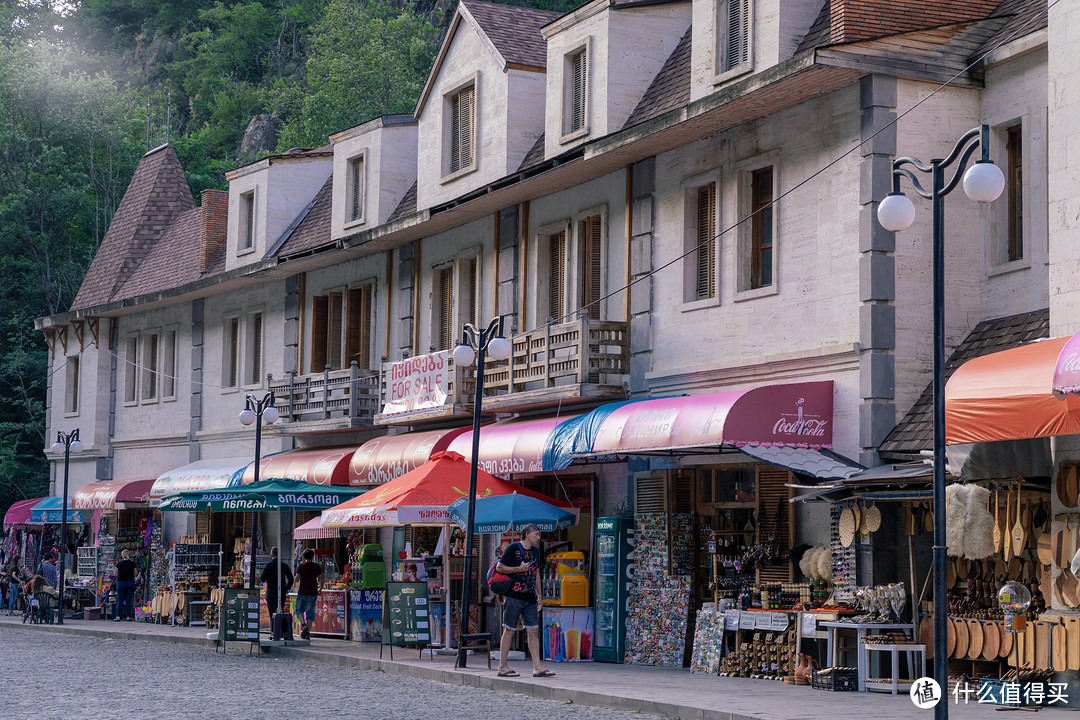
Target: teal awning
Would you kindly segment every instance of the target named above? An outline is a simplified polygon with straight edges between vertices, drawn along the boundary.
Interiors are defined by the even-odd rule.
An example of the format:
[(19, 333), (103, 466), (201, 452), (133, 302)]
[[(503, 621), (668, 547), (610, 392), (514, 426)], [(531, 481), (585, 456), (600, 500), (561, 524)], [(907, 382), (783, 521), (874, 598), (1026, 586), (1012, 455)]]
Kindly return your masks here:
[(325, 509), (342, 503), (366, 492), (369, 488), (323, 485), (292, 480), (272, 478), (235, 487), (216, 490), (194, 490), (171, 494), (162, 499), (159, 509), (163, 511), (200, 511), (208, 509), (214, 512), (245, 512), (260, 511), (278, 508)]

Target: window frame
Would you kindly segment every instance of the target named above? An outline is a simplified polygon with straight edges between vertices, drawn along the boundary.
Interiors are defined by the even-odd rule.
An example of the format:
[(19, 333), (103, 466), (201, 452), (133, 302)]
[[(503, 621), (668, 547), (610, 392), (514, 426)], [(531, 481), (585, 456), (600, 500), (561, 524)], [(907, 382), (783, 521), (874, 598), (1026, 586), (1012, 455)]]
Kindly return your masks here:
[(1006, 167), (1006, 237), (1004, 259), (1004, 263), (1017, 263), (1025, 260), (1027, 245), (1025, 241), (1024, 194), (1023, 172), (1024, 156), (1023, 148), (1024, 140), (1023, 123), (1019, 121), (1004, 128)]
[[(685, 179), (683, 183), (683, 253), (687, 253), (682, 261), (683, 267), (682, 312), (720, 305), (721, 281), (720, 240), (719, 233), (721, 214), (722, 172), (717, 169)], [(711, 238), (712, 264), (712, 294), (708, 296), (698, 296), (699, 256), (697, 250), (701, 236), (699, 230), (701, 189), (713, 186), (712, 226), (708, 231)]]
[[(346, 159), (345, 168), (345, 216), (344, 227), (360, 226), (366, 224), (366, 214), (367, 184), (366, 180), (367, 166), (367, 150), (364, 149)], [(357, 180), (355, 168), (358, 164), (360, 168), (359, 175), (359, 192), (358, 197), (356, 190)]]
[(237, 256), (255, 252), (255, 232), (257, 221), (256, 203), (258, 187), (254, 187), (249, 190), (239, 193), (237, 224)]
[[(780, 226), (778, 209), (776, 201), (780, 193), (780, 157), (778, 152), (772, 152), (745, 161), (739, 165), (737, 172), (737, 203), (739, 223), (737, 234), (737, 277), (734, 301), (742, 301), (779, 293), (779, 274)], [(759, 229), (763, 227), (764, 217), (761, 213), (751, 216), (754, 211), (754, 175), (765, 169), (771, 169), (771, 209), (767, 214), (770, 233), (769, 284), (755, 284), (755, 253), (760, 252), (760, 240)]]
[[(714, 7), (714, 71), (713, 84), (719, 84), (752, 71), (754, 50), (753, 38), (754, 30), (755, 0), (716, 0)], [(730, 14), (732, 2), (744, 5), (743, 31), (745, 35), (745, 59), (734, 65), (728, 66), (727, 63), (730, 34)]]
[[(572, 236), (567, 257), (575, 258), (570, 267), (569, 291), (570, 301), (575, 304), (578, 316), (584, 309), (591, 320), (600, 321), (606, 317), (605, 309), (606, 303), (603, 299), (606, 293), (607, 279), (608, 227), (607, 204), (591, 208), (575, 214), (572, 218)], [(596, 258), (589, 258), (588, 225), (594, 218), (598, 224)], [(594, 268), (590, 268), (593, 261), (598, 265)]]
[(160, 377), (160, 333), (156, 330), (147, 330), (142, 333), (139, 339), (139, 353), (140, 369), (138, 387), (138, 399), (141, 404), (155, 404), (159, 401), (160, 391), (159, 385)]
[(63, 412), (63, 417), (74, 417), (79, 415), (80, 409), (81, 369), (81, 354), (66, 356), (65, 385), (65, 392)]
[(136, 333), (124, 337), (124, 358), (125, 364), (124, 387), (124, 394), (123, 405), (128, 406), (133, 406), (139, 403), (139, 337)]
[[(477, 170), (479, 163), (479, 123), (481, 115), (479, 111), (480, 93), (480, 74), (477, 72), (450, 87), (442, 96), (442, 109), (443, 113), (442, 124), (442, 172), (441, 183), (450, 182)], [(455, 167), (455, 154), (453, 150), (453, 141), (460, 133), (454, 122), (455, 100), (471, 87), (472, 93), (472, 102), (471, 123), (469, 138), (471, 152), (468, 163)]]
[[(591, 90), (590, 73), (592, 65), (591, 51), (592, 45), (591, 36), (563, 55), (562, 70), (562, 112), (559, 141), (562, 145), (590, 135)], [(581, 94), (581, 126), (575, 126), (576, 105), (575, 100), (579, 94), (575, 92), (577, 75), (574, 65), (574, 59), (580, 56), (584, 58), (583, 90)]]
[(242, 380), (244, 388), (254, 388), (261, 387), (265, 368), (265, 314), (261, 307), (245, 312), (241, 330), (243, 340), (241, 354), (243, 360), (242, 367)]
[[(483, 300), (481, 293), (483, 272), (483, 255), (481, 246), (474, 246), (461, 251), (453, 257), (432, 264), (430, 268), (431, 288), (431, 322), (430, 345), (433, 351), (452, 350), (459, 343), (462, 329), (466, 323), (479, 324)], [(443, 284), (446, 279), (450, 279), (450, 298), (448, 304), (444, 299)]]
[[(351, 354), (367, 355), (366, 364), (358, 362), (358, 369), (372, 370), (375, 334), (377, 330), (375, 315), (376, 283), (374, 278), (367, 278), (351, 285), (326, 288), (311, 296), (311, 321), (309, 367), (310, 373), (323, 373), (327, 364), (332, 371), (348, 369), (351, 363)], [(361, 302), (360, 312), (366, 315), (367, 335), (367, 348), (361, 347), (359, 353), (350, 352), (354, 341), (352, 337), (353, 322), (357, 311), (351, 306), (365, 291), (367, 295), (367, 309)], [(333, 327), (337, 313), (337, 332), (335, 337)], [(363, 322), (357, 335), (364, 335)], [(316, 366), (319, 359), (325, 360), (322, 366)], [(363, 344), (362, 338), (355, 341)]]
[(240, 367), (242, 332), (239, 312), (233, 312), (223, 316), (221, 324), (222, 332), (221, 354), (222, 352), (221, 383), (223, 392), (235, 392), (241, 389), (241, 371)]
[(160, 372), (161, 384), (160, 398), (162, 402), (177, 401), (178, 361), (178, 351), (179, 331), (174, 327), (165, 327), (162, 331), (161, 354), (162, 359)]
[[(536, 249), (532, 252), (536, 270), (534, 284), (532, 315), (534, 328), (547, 324), (552, 319), (551, 308), (551, 282), (552, 278), (551, 259), (551, 239), (559, 235), (564, 236), (565, 246), (564, 260), (574, 257), (573, 234), (576, 224), (572, 218), (567, 218), (540, 226), (534, 231), (532, 246)], [(565, 317), (569, 311), (575, 280), (568, 267), (569, 262), (564, 262), (561, 280), (563, 291), (560, 301), (561, 309), (558, 316), (554, 318), (556, 322)]]

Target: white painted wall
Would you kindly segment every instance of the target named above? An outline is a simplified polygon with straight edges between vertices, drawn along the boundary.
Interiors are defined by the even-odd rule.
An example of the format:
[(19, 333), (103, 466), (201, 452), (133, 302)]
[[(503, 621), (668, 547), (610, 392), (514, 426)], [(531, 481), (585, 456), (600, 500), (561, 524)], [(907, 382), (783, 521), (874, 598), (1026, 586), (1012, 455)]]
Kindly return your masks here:
[(988, 69), (985, 75), (985, 89), (982, 95), (982, 120), (994, 129), (990, 157), (1004, 172), (1007, 168), (1006, 128), (1020, 121), (1023, 133), (1022, 158), (1024, 229), (1024, 258), (1007, 263), (1008, 221), (1008, 188), (999, 200), (981, 212), (983, 238), (982, 320), (1049, 307), (1049, 249), (1047, 239), (1047, 158), (1046, 154), (1047, 90), (1047, 56), (1044, 48), (1012, 59)]
[[(383, 125), (382, 117), (353, 129), (339, 134), (334, 145), (332, 211), (332, 238), (337, 239), (383, 224), (395, 209), (416, 178), (417, 166), (417, 127), (415, 122), (403, 125)], [(364, 213), (360, 221), (346, 221), (350, 209), (347, 184), (350, 160), (360, 155), (364, 156)]]
[[(228, 227), (226, 258), (226, 269), (261, 261), (283, 233), (310, 202), (332, 172), (331, 157), (315, 157), (269, 158), (230, 174)], [(255, 226), (253, 250), (238, 253), (240, 228), (241, 196), (251, 190), (255, 192)]]
[[(812, 25), (822, 6), (821, 0), (751, 0), (752, 6), (752, 72), (759, 72), (790, 58)], [(692, 16), (694, 29), (692, 53), (691, 100), (696, 100), (709, 95), (720, 87), (737, 81), (746, 75), (718, 76), (716, 56), (717, 42), (717, 0), (693, 0)]]

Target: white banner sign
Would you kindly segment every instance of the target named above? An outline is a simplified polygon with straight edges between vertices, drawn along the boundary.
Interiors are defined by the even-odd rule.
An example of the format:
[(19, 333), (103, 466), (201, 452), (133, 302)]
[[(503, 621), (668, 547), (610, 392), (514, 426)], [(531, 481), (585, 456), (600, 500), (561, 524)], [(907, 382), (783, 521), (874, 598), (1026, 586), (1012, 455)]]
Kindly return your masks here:
[(383, 407), (383, 415), (404, 415), (437, 408), (443, 406), (447, 401), (450, 370), (449, 365), (450, 351), (443, 351), (419, 356), (392, 363), (384, 374), (384, 380), (386, 391), (386, 401)]

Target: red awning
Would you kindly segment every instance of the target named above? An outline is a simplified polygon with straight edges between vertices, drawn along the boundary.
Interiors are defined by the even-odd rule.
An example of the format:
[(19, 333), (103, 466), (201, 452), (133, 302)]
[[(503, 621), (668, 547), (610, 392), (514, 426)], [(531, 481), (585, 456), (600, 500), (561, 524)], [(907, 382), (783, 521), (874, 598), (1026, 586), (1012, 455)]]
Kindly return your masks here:
[(90, 483), (77, 490), (72, 497), (72, 507), (77, 510), (111, 509), (122, 503), (148, 503), (150, 490), (154, 482), (153, 478), (140, 480), (121, 480), (105, 481)]
[(353, 455), (348, 474), (349, 480), (353, 485), (369, 485), (385, 483), (426, 463), (434, 453), (446, 450), (452, 441), (469, 428), (453, 428), (440, 430), (389, 435), (370, 440), (359, 447)]
[(1075, 351), (1072, 339), (1060, 337), (968, 360), (953, 372), (945, 391), (945, 421), (946, 441), (948, 445), (1057, 436), (1080, 433), (1080, 397), (1064, 389), (1076, 383), (1068, 379), (1076, 360), (1068, 359)]
[(4, 528), (16, 525), (22, 525), (30, 523), (30, 516), (32, 508), (43, 499), (39, 497), (15, 502), (7, 510), (4, 517)]
[[(577, 415), (564, 415), (556, 418), (550, 418), (501, 422), (483, 426), (480, 431), (479, 457), (478, 466), (487, 472), (496, 475), (530, 472), (539, 472), (543, 470), (543, 454), (548, 436), (557, 425)], [(448, 450), (459, 453), (467, 460), (471, 460), (473, 435), (471, 427), (451, 442)]]
[(776, 445), (794, 447), (827, 448), (832, 446), (833, 406), (833, 381), (764, 386), (748, 390), (679, 397), (659, 398), (628, 403), (615, 410), (602, 422), (589, 451), (580, 455), (597, 456), (660, 453), (725, 445)]
[[(350, 447), (292, 450), (265, 457), (260, 461), (259, 479), (282, 478), (323, 485), (349, 485), (348, 468), (355, 448)], [(244, 470), (241, 483), (251, 483), (255, 479), (254, 462)]]

